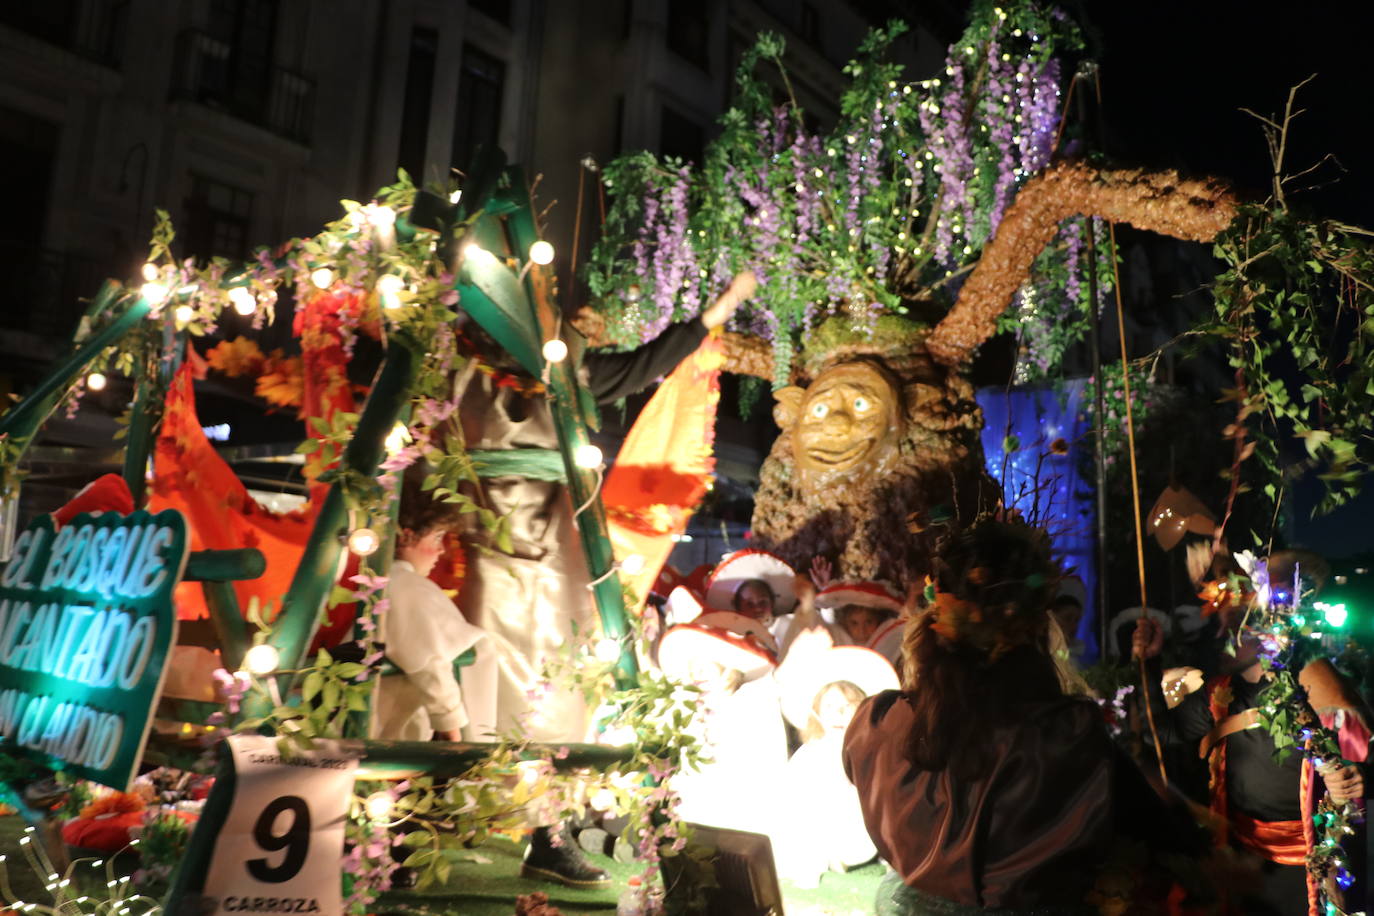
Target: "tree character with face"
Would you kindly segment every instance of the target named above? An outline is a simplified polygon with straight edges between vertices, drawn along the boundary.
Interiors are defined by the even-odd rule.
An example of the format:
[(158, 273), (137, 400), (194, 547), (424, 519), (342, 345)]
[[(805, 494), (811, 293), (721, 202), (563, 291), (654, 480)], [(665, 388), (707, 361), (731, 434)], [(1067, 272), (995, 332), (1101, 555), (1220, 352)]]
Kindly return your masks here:
[(781, 431), (762, 470), (753, 523), (754, 545), (776, 553), (796, 568), (819, 556), (834, 560), (838, 578), (917, 582), (929, 571), (937, 536), (949, 525), (962, 526), (997, 504), (1001, 491), (986, 473), (978, 432), (982, 421), (971, 386), (961, 373), (940, 367), (923, 351), (924, 330), (908, 321), (885, 319), (869, 337), (851, 330), (835, 318), (814, 332), (799, 372), (810, 384), (786, 386), (775, 393), (774, 417)]

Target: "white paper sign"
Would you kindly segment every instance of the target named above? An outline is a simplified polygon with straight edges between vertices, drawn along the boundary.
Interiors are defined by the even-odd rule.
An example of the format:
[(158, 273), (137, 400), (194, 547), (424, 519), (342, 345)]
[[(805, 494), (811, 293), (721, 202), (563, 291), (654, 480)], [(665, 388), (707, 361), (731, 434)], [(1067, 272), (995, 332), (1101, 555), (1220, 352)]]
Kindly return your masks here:
[(233, 755), (237, 779), (231, 809), (217, 839), (203, 894), (215, 905), (205, 915), (310, 913), (325, 916), (342, 916), (341, 864), (345, 822), (358, 759), (339, 742), (318, 741), (315, 751), (296, 751), (298, 756), (281, 758), (275, 738), (263, 736), (234, 736), (227, 739)]

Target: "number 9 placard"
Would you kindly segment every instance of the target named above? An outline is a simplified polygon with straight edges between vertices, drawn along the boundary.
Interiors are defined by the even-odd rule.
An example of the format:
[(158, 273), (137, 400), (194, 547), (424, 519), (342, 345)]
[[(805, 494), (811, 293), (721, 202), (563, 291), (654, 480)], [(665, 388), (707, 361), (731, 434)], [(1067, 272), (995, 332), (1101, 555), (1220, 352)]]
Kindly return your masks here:
[(340, 863), (343, 852), (344, 826), (358, 759), (338, 742), (316, 741), (316, 748), (282, 758), (275, 738), (263, 736), (235, 736), (228, 738), (236, 777), (232, 804), (217, 838), (203, 893), (215, 906), (206, 913), (242, 916), (306, 913), (334, 916), (343, 914)]

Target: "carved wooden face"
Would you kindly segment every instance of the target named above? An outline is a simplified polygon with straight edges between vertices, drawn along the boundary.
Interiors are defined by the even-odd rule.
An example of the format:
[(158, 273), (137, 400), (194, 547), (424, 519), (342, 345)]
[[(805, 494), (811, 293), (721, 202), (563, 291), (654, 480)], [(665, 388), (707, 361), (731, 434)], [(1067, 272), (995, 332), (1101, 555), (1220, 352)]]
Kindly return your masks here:
[(793, 386), (777, 391), (775, 417), (782, 429), (791, 429), (794, 464), (803, 490), (811, 491), (838, 478), (872, 474), (881, 469), (894, 454), (900, 431), (898, 419), (899, 395), (892, 384), (879, 369), (865, 362), (838, 365), (819, 375), (805, 391)]

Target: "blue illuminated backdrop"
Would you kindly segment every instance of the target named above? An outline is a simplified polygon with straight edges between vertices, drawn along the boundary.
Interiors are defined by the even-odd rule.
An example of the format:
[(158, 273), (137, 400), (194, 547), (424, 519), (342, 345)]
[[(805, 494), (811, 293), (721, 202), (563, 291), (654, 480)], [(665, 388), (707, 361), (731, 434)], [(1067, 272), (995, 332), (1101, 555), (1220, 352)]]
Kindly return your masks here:
[(979, 389), (976, 398), (985, 416), (982, 443), (989, 472), (1003, 487), (1006, 503), (1049, 530), (1055, 550), (1066, 571), (1082, 579), (1087, 593), (1077, 637), (1087, 646), (1083, 660), (1089, 664), (1098, 657), (1096, 591), (1097, 572), (1094, 557), (1095, 506), (1090, 481), (1082, 479), (1080, 470), (1091, 467), (1082, 450), (1091, 448), (1091, 430), (1083, 412), (1083, 399), (1091, 394), (1084, 379), (1073, 379), (1051, 386)]

